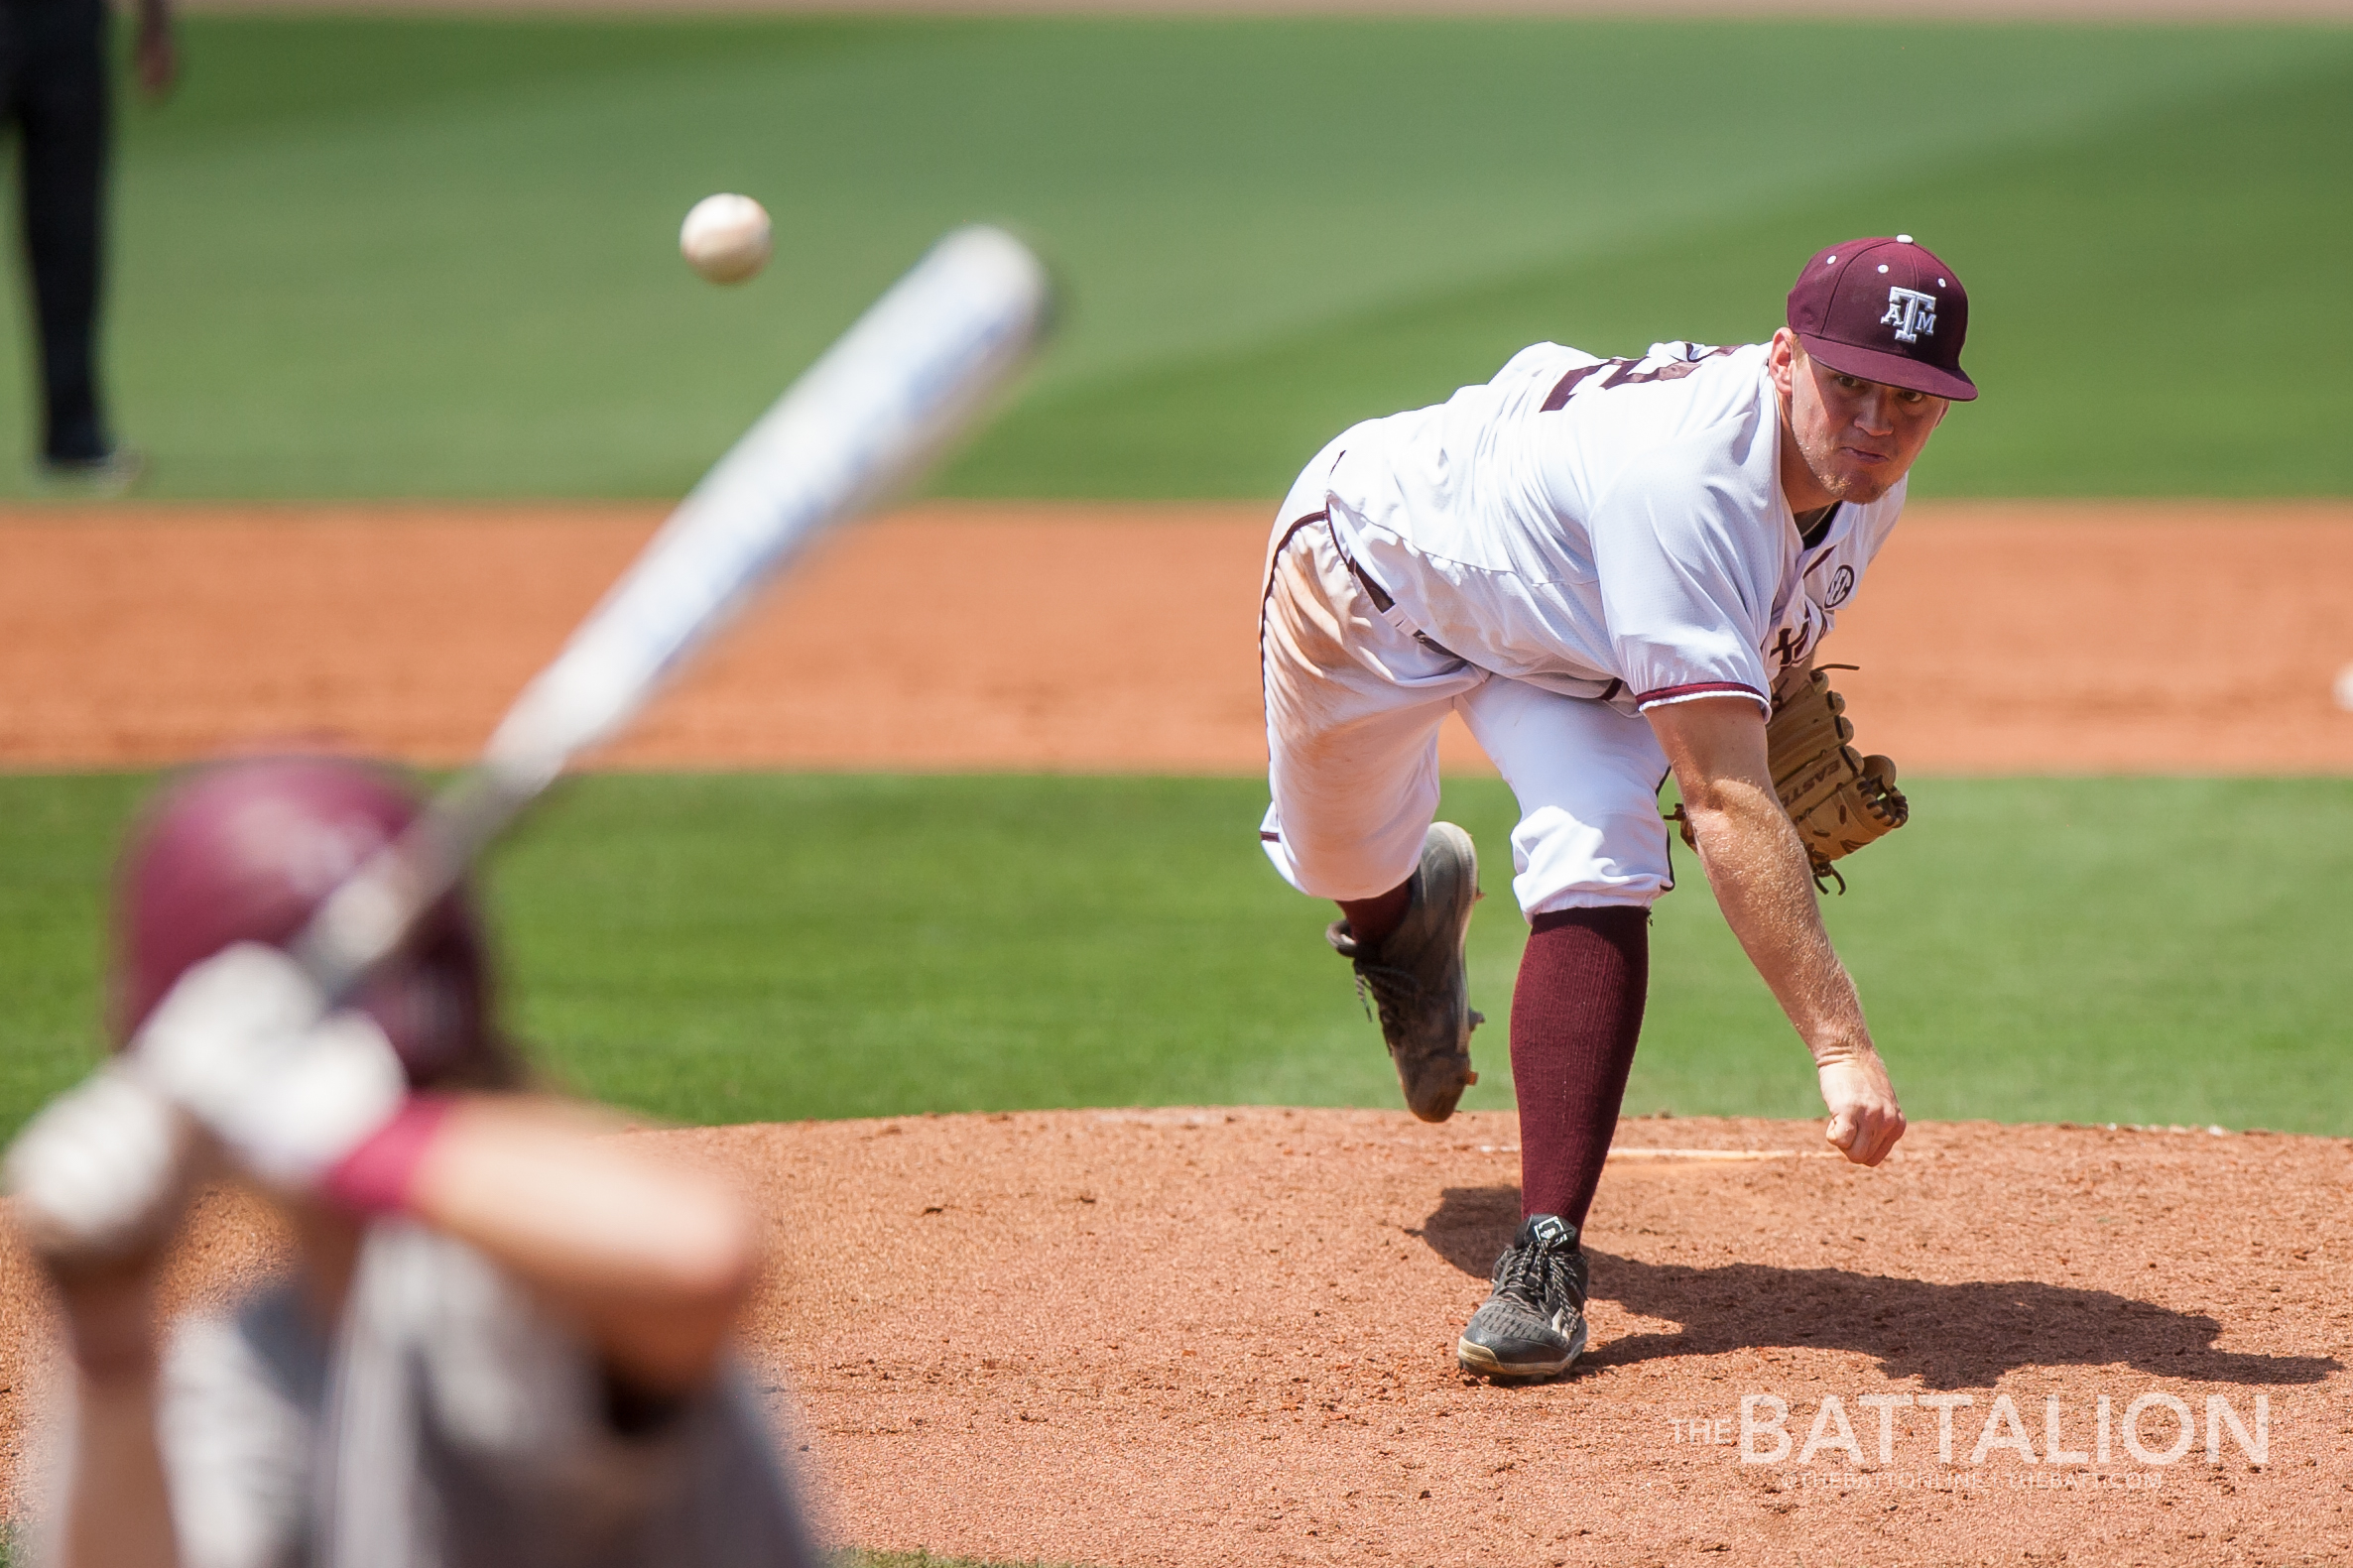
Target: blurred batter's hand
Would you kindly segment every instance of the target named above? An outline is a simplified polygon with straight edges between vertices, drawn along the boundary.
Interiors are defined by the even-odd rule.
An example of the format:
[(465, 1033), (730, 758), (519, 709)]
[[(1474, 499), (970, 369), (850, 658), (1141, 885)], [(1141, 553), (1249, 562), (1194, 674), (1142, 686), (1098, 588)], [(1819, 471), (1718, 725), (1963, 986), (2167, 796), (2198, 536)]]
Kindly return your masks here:
[(117, 1067), (108, 1067), (53, 1102), (27, 1127), (7, 1153), (6, 1175), (18, 1225), (34, 1252), (60, 1273), (143, 1255), (161, 1244), (177, 1222), (185, 1198), (189, 1147), (185, 1124), (172, 1106)]
[(1880, 1164), (1904, 1134), (1907, 1124), (1883, 1061), (1874, 1051), (1822, 1062), (1818, 1067), (1819, 1088), (1830, 1115), (1825, 1138), (1852, 1162), (1868, 1166)]
[(403, 1065), (378, 1025), (356, 1010), (324, 1015), (325, 1003), (302, 968), (279, 948), (243, 941), (187, 969), (142, 1025), (131, 1049), (141, 1078), (207, 1130), (246, 1171), (281, 1189), (307, 1191), (397, 1115), (408, 1095)]

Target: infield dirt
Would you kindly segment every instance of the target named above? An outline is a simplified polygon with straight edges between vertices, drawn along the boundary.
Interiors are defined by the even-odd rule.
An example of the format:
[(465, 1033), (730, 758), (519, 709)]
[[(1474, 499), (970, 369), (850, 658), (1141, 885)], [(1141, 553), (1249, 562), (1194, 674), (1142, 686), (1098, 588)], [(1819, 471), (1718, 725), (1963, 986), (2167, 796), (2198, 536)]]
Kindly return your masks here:
[[(1813, 1125), (1645, 1120), (1626, 1125), (1593, 1218), (1596, 1348), (1570, 1381), (1512, 1390), (1460, 1379), (1448, 1352), (1517, 1214), (1514, 1121), (1486, 1113), (1427, 1130), (1395, 1113), (1242, 1110), (1057, 1113), (644, 1133), (739, 1172), (767, 1215), (776, 1268), (747, 1338), (835, 1537), (862, 1545), (1090, 1564), (1838, 1561), (2315, 1562), (2353, 1558), (2353, 1416), (2346, 1415), (2353, 1144), (2273, 1136), (1926, 1125), (1875, 1173), (1825, 1155)], [(141, 766), (295, 740), (448, 762), (462, 757), (647, 536), (654, 509), (11, 511), (0, 525), (0, 765)], [(928, 507), (846, 534), (775, 596), (611, 760), (622, 765), (1256, 772), (1262, 758), (1252, 647), (1264, 509)], [(2353, 654), (2353, 514), (2340, 507), (1920, 508), (1828, 644), (1867, 743), (1919, 771), (2353, 772), (2353, 721), (2329, 693)], [(26, 1417), (51, 1365), (34, 1281), (20, 1253), (0, 1250), (0, 1513), (23, 1496)], [(276, 1244), (249, 1204), (214, 1194), (196, 1218), (173, 1299), (204, 1300), (266, 1268)], [(1945, 1455), (1928, 1395), (1963, 1394)], [(1881, 1464), (1878, 1395), (1901, 1397)], [(1449, 762), (1481, 766), (1458, 730)]]
[[(1623, 1126), (1592, 1219), (1595, 1347), (1568, 1381), (1513, 1389), (1461, 1378), (1449, 1350), (1518, 1215), (1514, 1119), (1490, 1112), (1425, 1129), (1400, 1113), (1254, 1110), (1067, 1112), (640, 1133), (736, 1172), (762, 1206), (775, 1265), (748, 1340), (830, 1534), (863, 1546), (1092, 1564), (1885, 1562), (2328, 1562), (2353, 1556), (2353, 1417), (2346, 1414), (2353, 1145), (2309, 1138), (1959, 1125), (1920, 1126), (1882, 1169), (1860, 1171), (1824, 1151), (1814, 1124), (1643, 1120)], [(245, 1204), (215, 1196), (200, 1213), (175, 1293), (184, 1300), (260, 1271), (274, 1249)], [(0, 1441), (13, 1461), (37, 1370), (27, 1331), (38, 1315), (21, 1256), (0, 1264)], [(1943, 1458), (1929, 1396), (1963, 1394)], [(1740, 1423), (1786, 1412), (1787, 1453)], [(1888, 1463), (1873, 1395), (1893, 1395)]]
[[(288, 741), (447, 763), (470, 756), (514, 693), (620, 571), (660, 517), (653, 507), (149, 508), (0, 512), (0, 767), (145, 766)], [(927, 505), (830, 540), (606, 759), (621, 766), (1255, 773), (1264, 760), (1254, 643), (1267, 506)], [(2353, 510), (2340, 503), (2253, 505), (1920, 505), (1884, 551), (1820, 657), (1863, 666), (1840, 677), (1864, 744), (1915, 772), (2353, 772), (2353, 715), (2335, 705), (2331, 686), (2353, 663)], [(1449, 724), (1444, 757), (1453, 769), (1485, 768), (1466, 732)]]

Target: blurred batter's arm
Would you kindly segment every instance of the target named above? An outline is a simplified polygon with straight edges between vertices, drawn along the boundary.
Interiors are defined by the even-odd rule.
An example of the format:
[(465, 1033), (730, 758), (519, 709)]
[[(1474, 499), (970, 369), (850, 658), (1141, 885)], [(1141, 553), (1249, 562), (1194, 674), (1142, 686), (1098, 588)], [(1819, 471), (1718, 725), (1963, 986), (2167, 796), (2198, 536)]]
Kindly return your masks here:
[(1901, 1137), (1906, 1124), (1884, 1064), (1875, 1050), (1854, 985), (1834, 951), (1822, 922), (1806, 853), (1772, 784), (1762, 708), (1746, 697), (1711, 697), (1654, 707), (1646, 711), (1673, 770), (1704, 868), (1729, 924), (1814, 1057), (1830, 1122), (1827, 1137), (1855, 1163), (1877, 1164)]
[(438, 1126), (410, 1182), (405, 1209), (423, 1222), (470, 1244), (498, 1264), (597, 1348), (612, 1376), (631, 1393), (659, 1399), (687, 1393), (709, 1383), (733, 1324), (757, 1280), (760, 1253), (751, 1220), (730, 1188), (711, 1176), (656, 1156), (577, 1107), (518, 1096), (486, 1095), (459, 1098)]
[(159, 1329), (154, 1295), (165, 1248), (183, 1213), (190, 1181), (191, 1144), (169, 1107), (119, 1071), (103, 1071), (44, 1107), (7, 1150), (6, 1171), (15, 1232), (47, 1274), (60, 1310), (74, 1385), (72, 1408), (56, 1480), (61, 1490), (45, 1527), (36, 1533), (52, 1568), (172, 1568), (178, 1553), (157, 1424), (159, 1401)]
[(582, 1108), (520, 1094), (411, 1094), (399, 1055), (374, 1020), (353, 1010), (319, 1017), (324, 1000), (296, 960), (267, 944), (236, 943), (186, 971), (141, 1026), (130, 1055), (141, 1081), (203, 1130), (235, 1165), (323, 1220), (341, 1216), (347, 1231), (367, 1216), (401, 1213), (472, 1246), (598, 1351), (619, 1391), (656, 1398), (688, 1392), (707, 1382), (757, 1272), (757, 1244), (745, 1209), (715, 1177), (662, 1158)]
[(74, 1411), (64, 1491), (56, 1537), (58, 1568), (174, 1568), (180, 1562), (158, 1433), (157, 1326), (154, 1309), (155, 1276), (161, 1258), (152, 1255), (88, 1268), (51, 1263), (76, 1369)]

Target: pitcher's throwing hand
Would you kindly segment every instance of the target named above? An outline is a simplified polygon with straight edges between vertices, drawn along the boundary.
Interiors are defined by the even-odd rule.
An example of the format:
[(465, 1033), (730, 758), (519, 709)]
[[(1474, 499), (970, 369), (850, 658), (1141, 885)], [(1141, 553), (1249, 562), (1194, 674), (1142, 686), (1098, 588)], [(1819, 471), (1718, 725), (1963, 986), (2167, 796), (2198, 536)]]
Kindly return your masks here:
[(1874, 1053), (1859, 1058), (1825, 1061), (1816, 1069), (1822, 1097), (1831, 1114), (1825, 1138), (1854, 1163), (1873, 1167), (1882, 1162), (1903, 1135), (1907, 1124), (1884, 1062)]

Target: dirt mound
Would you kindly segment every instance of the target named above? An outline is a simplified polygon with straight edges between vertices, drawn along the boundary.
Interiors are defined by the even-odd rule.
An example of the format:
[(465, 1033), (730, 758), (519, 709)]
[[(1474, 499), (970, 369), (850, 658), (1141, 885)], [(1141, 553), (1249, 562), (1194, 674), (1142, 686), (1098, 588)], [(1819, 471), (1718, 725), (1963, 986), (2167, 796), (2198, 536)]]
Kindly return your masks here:
[[(593, 603), (658, 522), (658, 509), (373, 507), (0, 511), (0, 767), (151, 765), (294, 739), (445, 764), (471, 756), (511, 697)], [(1254, 634), (1268, 507), (1005, 503), (928, 506), (844, 533), (785, 584), (608, 758), (620, 765), (1256, 773), (1265, 762)], [(2353, 660), (2353, 510), (2343, 506), (2022, 505), (1916, 508), (1874, 568), (1823, 657), (1864, 666), (1841, 679), (1867, 744), (1915, 772), (2106, 771), (2353, 772), (2353, 716), (2334, 704), (2331, 684)], [(1448, 766), (1485, 768), (1466, 732), (1448, 725)]]
[[(2304, 1138), (1962, 1125), (1923, 1126), (1875, 1173), (1824, 1155), (1813, 1124), (1646, 1120), (1624, 1126), (1592, 1221), (1595, 1349), (1568, 1382), (1515, 1390), (1461, 1379), (1449, 1349), (1517, 1216), (1514, 1119), (1487, 1113), (1424, 1129), (1401, 1114), (1241, 1109), (925, 1118), (643, 1134), (737, 1170), (768, 1213), (777, 1268), (749, 1335), (836, 1536), (867, 1546), (1104, 1565), (1357, 1562), (1507, 1564), (1781, 1560), (2342, 1561), (2353, 1552), (2345, 1367), (2353, 1145)], [(235, 1271), (265, 1253), (224, 1205), (197, 1234)], [(29, 1317), (22, 1267), (6, 1271), (5, 1323)], [(1939, 1455), (1937, 1397), (1948, 1395), (1949, 1461)], [(27, 1385), (21, 1347), (0, 1382)], [(22, 1395), (3, 1409), (13, 1450)]]

